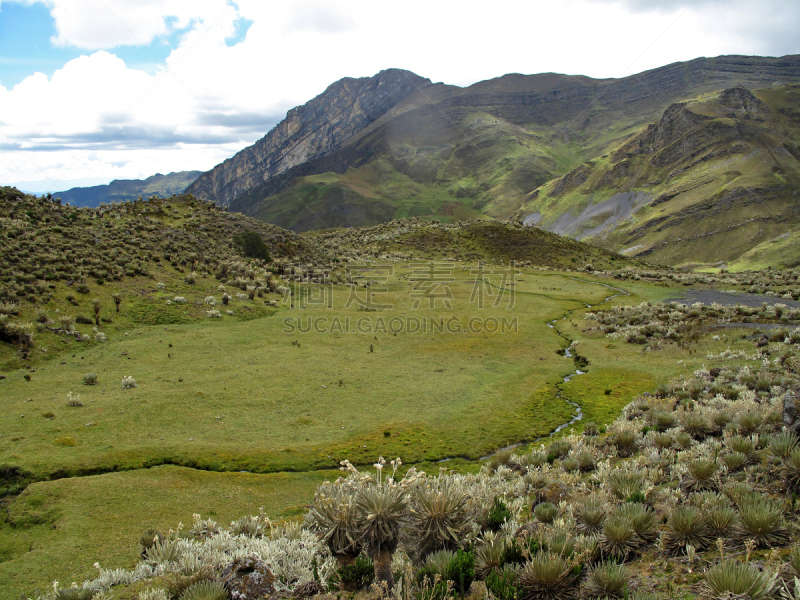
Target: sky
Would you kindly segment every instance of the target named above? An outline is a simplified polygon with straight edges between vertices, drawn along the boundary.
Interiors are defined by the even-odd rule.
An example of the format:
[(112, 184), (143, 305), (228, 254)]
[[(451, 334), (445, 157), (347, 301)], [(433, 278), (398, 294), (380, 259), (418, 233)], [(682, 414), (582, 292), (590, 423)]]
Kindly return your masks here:
[(293, 106), (302, 105), (341, 77), (366, 77), (388, 68), (404, 68), (437, 82), (463, 86), (509, 73), (557, 72), (602, 78), (623, 77), (678, 61), (727, 54), (778, 56), (800, 53), (800, 0), (402, 0), (83, 0), (0, 0), (0, 184), (40, 193), (182, 170), (207, 170), (264, 136)]

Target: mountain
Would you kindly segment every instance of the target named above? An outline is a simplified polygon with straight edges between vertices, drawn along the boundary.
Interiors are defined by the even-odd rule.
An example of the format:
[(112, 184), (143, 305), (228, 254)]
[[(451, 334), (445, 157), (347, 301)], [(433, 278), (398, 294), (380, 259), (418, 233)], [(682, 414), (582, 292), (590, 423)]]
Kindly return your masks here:
[(145, 179), (119, 180), (114, 180), (108, 184), (88, 187), (76, 187), (66, 191), (53, 193), (52, 196), (60, 197), (64, 203), (68, 203), (75, 206), (98, 207), (102, 203), (122, 202), (135, 200), (140, 197), (147, 197), (154, 196), (167, 197), (180, 193), (200, 175), (202, 171), (183, 171), (170, 173), (166, 175), (156, 174)]
[(739, 86), (670, 105), (658, 119), (611, 151), (534, 190), (516, 213), (518, 219), (556, 232), (661, 263), (693, 267), (708, 265), (739, 268), (757, 268), (769, 265), (792, 267), (800, 265), (800, 250), (795, 243), (800, 226), (800, 84), (752, 90)]
[(390, 109), (415, 90), (429, 85), (430, 81), (406, 71), (391, 68), (369, 78), (344, 78), (331, 85), (321, 94), (302, 106), (290, 110), (282, 121), (262, 139), (199, 177), (186, 191), (200, 198), (213, 200), (220, 206), (229, 206), (234, 199), (264, 182), (308, 161), (329, 153), (385, 114)]
[[(523, 75), (511, 74), (462, 88), (430, 81), (404, 70), (384, 71), (370, 78), (340, 80), (307, 104), (290, 111), (286, 118), (262, 139), (200, 177), (186, 190), (217, 204), (296, 231), (370, 225), (402, 217), (434, 218), (444, 222), (480, 217), (538, 220), (537, 213), (550, 215), (540, 223), (549, 228), (562, 213), (575, 208), (550, 198), (552, 212), (538, 205), (531, 193), (557, 178), (594, 168), (588, 161), (602, 161), (660, 119), (673, 104), (703, 99), (721, 90), (743, 86), (750, 90), (770, 89), (800, 82), (800, 55), (779, 58), (724, 56), (677, 63), (620, 79), (602, 79), (554, 74)], [(627, 248), (620, 240), (608, 238), (605, 245), (616, 250)], [(782, 100), (791, 104), (794, 97), (790, 94)], [(672, 261), (666, 254), (651, 257)]]

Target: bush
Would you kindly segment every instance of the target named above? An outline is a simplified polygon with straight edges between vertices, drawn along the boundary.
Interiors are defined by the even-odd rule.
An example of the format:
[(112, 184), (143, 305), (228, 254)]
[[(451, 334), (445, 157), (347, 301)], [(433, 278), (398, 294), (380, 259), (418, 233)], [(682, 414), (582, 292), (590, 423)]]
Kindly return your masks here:
[(548, 600), (569, 600), (578, 597), (578, 575), (574, 572), (572, 563), (558, 555), (554, 555), (546, 553), (539, 553), (528, 563), (522, 568), (519, 574), (519, 586), (522, 591), (521, 597), (526, 598)]
[(645, 478), (643, 473), (632, 471), (626, 471), (617, 469), (611, 472), (608, 476), (606, 482), (612, 492), (620, 501), (630, 497), (637, 492), (641, 492), (644, 485)]
[(84, 385), (96, 385), (98, 382), (98, 377), (96, 373), (86, 373), (83, 377), (83, 381)]
[(783, 431), (772, 436), (769, 443), (769, 450), (770, 454), (784, 460), (786, 459), (798, 444), (798, 438), (793, 432), (787, 431)]
[(663, 535), (663, 543), (665, 550), (675, 555), (689, 544), (698, 549), (702, 549), (708, 546), (712, 541), (710, 534), (702, 515), (697, 509), (687, 506), (681, 506), (674, 509), (670, 515), (666, 530)]
[(488, 529), (497, 532), (505, 522), (511, 520), (513, 516), (511, 512), (503, 501), (499, 497), (495, 497), (493, 506), (487, 515), (486, 522)]
[(605, 562), (595, 567), (588, 576), (586, 586), (586, 590), (588, 598), (595, 598), (614, 599), (627, 597), (627, 591), (631, 576), (628, 570), (625, 566), (609, 562)]
[(245, 257), (263, 260), (267, 262), (271, 261), (270, 251), (258, 233), (251, 231), (246, 231), (234, 236), (233, 241), (234, 249)]
[(485, 578), (485, 584), (488, 591), (498, 600), (516, 600), (518, 596), (518, 576), (515, 570), (510, 567), (506, 567), (501, 570), (494, 570)]
[(75, 322), (83, 324), (93, 324), (94, 322), (95, 321), (88, 316), (81, 313), (78, 313), (75, 317)]
[(228, 592), (224, 585), (215, 581), (198, 581), (186, 589), (180, 596), (180, 600), (226, 600), (228, 597)]
[(589, 497), (584, 502), (576, 511), (577, 528), (580, 532), (589, 535), (597, 534), (601, 529), (607, 513), (607, 507), (602, 501), (594, 497)]
[(460, 544), (469, 525), (469, 519), (466, 509), (467, 497), (466, 492), (453, 481), (445, 478), (432, 478), (427, 484), (416, 488), (413, 495), (414, 509), (410, 516), (411, 526), (411, 537), (415, 546), (421, 557), (439, 549), (454, 549)]
[(131, 376), (124, 376), (121, 381), (121, 385), (123, 390), (131, 389), (137, 387), (138, 387), (135, 379)]
[(344, 589), (349, 590), (359, 590), (364, 589), (370, 586), (374, 578), (374, 564), (370, 559), (362, 554), (356, 558), (354, 564), (343, 567), (337, 570), (338, 577), (344, 585)]
[(717, 468), (717, 463), (713, 460), (701, 458), (688, 463), (686, 477), (683, 483), (685, 489), (696, 491), (715, 489), (716, 485), (715, 476)]
[(552, 523), (558, 513), (558, 508), (553, 504), (549, 502), (543, 502), (536, 506), (533, 512), (533, 516), (539, 521), (546, 524)]
[(742, 536), (753, 539), (758, 546), (775, 546), (784, 545), (789, 542), (789, 533), (784, 520), (782, 503), (760, 495), (753, 494), (742, 499), (739, 504), (740, 514), (740, 526)]
[(459, 549), (448, 565), (445, 574), (445, 580), (453, 581), (455, 590), (462, 595), (466, 595), (475, 577), (475, 562), (473, 552)]
[(639, 545), (639, 541), (630, 518), (618, 515), (607, 518), (603, 525), (603, 529), (600, 538), (600, 545), (604, 554), (619, 559), (624, 559), (630, 554), (636, 551)]
[(772, 597), (771, 593), (776, 583), (768, 571), (760, 571), (752, 565), (726, 561), (715, 565), (708, 570), (705, 578), (706, 584), (717, 597), (726, 597), (730, 596), (746, 598), (750, 600), (765, 600)]

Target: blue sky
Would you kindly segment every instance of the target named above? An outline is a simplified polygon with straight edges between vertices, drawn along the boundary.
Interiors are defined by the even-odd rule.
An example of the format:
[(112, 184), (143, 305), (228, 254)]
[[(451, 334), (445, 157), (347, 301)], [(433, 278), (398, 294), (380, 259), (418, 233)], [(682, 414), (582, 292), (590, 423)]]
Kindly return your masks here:
[(437, 0), (374, 1), (370, 0), (23, 0), (0, 0), (0, 183), (43, 192), (179, 170), (206, 170), (258, 139), (285, 116), (287, 110), (312, 98), (342, 76), (368, 76), (388, 67), (404, 68), (434, 80), (462, 86), (507, 73), (555, 72), (617, 78), (680, 60), (725, 54), (783, 55), (800, 53), (800, 0), (663, 0), (655, 3), (649, 0)]

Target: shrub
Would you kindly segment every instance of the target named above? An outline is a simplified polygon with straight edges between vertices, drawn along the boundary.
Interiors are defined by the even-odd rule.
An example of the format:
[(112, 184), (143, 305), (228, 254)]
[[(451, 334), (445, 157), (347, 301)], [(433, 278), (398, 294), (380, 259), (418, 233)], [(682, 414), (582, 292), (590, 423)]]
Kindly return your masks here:
[(124, 376), (121, 381), (121, 386), (123, 390), (131, 389), (137, 387), (138, 387), (135, 379), (131, 376)]
[(349, 560), (358, 555), (361, 551), (362, 547), (359, 530), (358, 514), (355, 495), (343, 486), (332, 486), (328, 484), (322, 484), (316, 491), (313, 505), (306, 518), (307, 524), (314, 530), (319, 533), (323, 541), (337, 558), (340, 568), (346, 566)]
[(81, 588), (62, 588), (57, 590), (54, 595), (52, 600), (91, 600), (94, 595), (94, 590)]
[(557, 458), (561, 458), (566, 456), (572, 448), (572, 444), (566, 440), (556, 440), (547, 447), (546, 452), (548, 455), (552, 455)]
[(485, 578), (485, 584), (488, 591), (498, 600), (517, 600), (518, 594), (518, 576), (516, 571), (509, 566), (499, 570), (494, 570)]
[(745, 455), (749, 462), (754, 462), (756, 458), (755, 451), (755, 446), (751, 437), (744, 437), (739, 435), (735, 435), (728, 438), (727, 445), (730, 450), (735, 453), (741, 453)]
[(694, 438), (699, 439), (703, 438), (708, 433), (709, 427), (706, 418), (701, 414), (693, 412), (686, 412), (681, 419), (681, 423), (684, 431)]
[(708, 570), (705, 577), (706, 586), (718, 597), (741, 597), (750, 600), (765, 600), (772, 597), (771, 593), (776, 583), (769, 571), (759, 571), (754, 565), (725, 561), (715, 565)]
[(758, 429), (762, 421), (760, 416), (754, 412), (746, 412), (738, 418), (738, 428), (740, 433), (744, 435), (750, 435)]
[(224, 585), (215, 581), (198, 581), (186, 589), (180, 596), (180, 600), (226, 600), (228, 597), (228, 592)]
[(789, 454), (787, 458), (783, 461), (782, 468), (785, 478), (787, 486), (789, 490), (796, 490), (800, 488), (800, 447), (795, 447)]
[(337, 574), (341, 583), (343, 584), (343, 589), (350, 591), (365, 589), (370, 586), (374, 578), (374, 564), (370, 559), (362, 554), (358, 556), (353, 564), (341, 567), (337, 570)]
[(141, 534), (139, 542), (143, 556), (145, 551), (149, 549), (158, 541), (162, 542), (166, 539), (159, 530), (150, 528)]
[(389, 588), (393, 587), (393, 575), (391, 569), (391, 558), (399, 543), (401, 529), (407, 518), (408, 503), (404, 489), (389, 483), (377, 483), (361, 489), (357, 497), (356, 504), (360, 536), (365, 548), (372, 556), (375, 566), (375, 583), (386, 582)]
[(78, 284), (76, 287), (76, 291), (80, 293), (87, 294), (90, 290), (87, 284)]
[(576, 461), (578, 470), (585, 472), (593, 471), (596, 466), (595, 458), (592, 452), (589, 448), (581, 448), (573, 452), (571, 458)]
[(683, 487), (688, 490), (694, 491), (709, 490), (716, 488), (715, 476), (717, 468), (717, 464), (714, 460), (701, 458), (688, 463), (686, 476), (683, 483)]
[(475, 577), (475, 562), (473, 552), (459, 549), (449, 563), (446, 570), (445, 579), (454, 582), (454, 588), (459, 594), (464, 595), (468, 592)]
[(549, 502), (544, 502), (539, 504), (534, 508), (533, 515), (537, 520), (543, 523), (548, 524), (552, 523), (555, 518), (558, 514), (558, 508), (553, 504)]
[(84, 405), (80, 400), (80, 395), (74, 394), (70, 391), (67, 395), (68, 399), (68, 406), (73, 407), (81, 407)]
[(658, 536), (656, 528), (656, 517), (655, 512), (642, 503), (630, 502), (615, 508), (611, 516), (621, 516), (629, 519), (632, 528), (643, 544), (648, 544), (654, 541)]
[(514, 517), (511, 512), (503, 501), (499, 497), (495, 497), (492, 508), (490, 510), (486, 518), (486, 524), (489, 529), (496, 532), (500, 529), (505, 522), (510, 520)]
[(257, 516), (250, 515), (241, 517), (232, 523), (230, 529), (232, 536), (241, 535), (252, 538), (261, 537), (269, 533), (270, 527), (270, 522), (262, 513)]
[(748, 458), (745, 454), (738, 452), (734, 452), (722, 456), (722, 461), (730, 471), (734, 472), (742, 469), (748, 463)]
[(622, 429), (613, 436), (613, 443), (617, 448), (619, 456), (628, 456), (635, 452), (638, 445), (637, 436), (636, 432), (630, 429)]
[(769, 450), (770, 454), (783, 460), (787, 459), (790, 454), (798, 444), (798, 438), (793, 432), (787, 431), (783, 431), (772, 436), (769, 442)]
[(578, 597), (578, 585), (577, 576), (574, 572), (572, 564), (561, 556), (544, 553), (539, 553), (519, 571), (518, 585), (521, 589), (520, 598), (527, 600), (571, 600)]
[(594, 497), (589, 497), (577, 508), (576, 513), (577, 528), (580, 532), (588, 535), (592, 535), (601, 531), (603, 522), (607, 514), (607, 507), (602, 501)]
[(86, 373), (83, 377), (83, 381), (84, 385), (96, 385), (98, 382), (98, 377), (96, 373)]
[(583, 433), (587, 436), (597, 436), (599, 432), (598, 433), (598, 428), (596, 422), (588, 422), (584, 424), (584, 429)]
[(659, 431), (664, 431), (671, 428), (675, 425), (676, 419), (674, 413), (665, 411), (653, 411), (650, 416), (651, 423), (658, 428)]
[(737, 512), (731, 506), (712, 506), (705, 510), (705, 521), (711, 535), (715, 539), (721, 537), (726, 537), (734, 526), (737, 518)]
[(618, 469), (611, 472), (607, 477), (606, 482), (612, 492), (618, 499), (623, 500), (629, 497), (636, 492), (641, 491), (644, 485), (645, 478), (643, 473), (632, 471), (627, 471)]
[(617, 564), (610, 562), (605, 562), (595, 567), (588, 576), (585, 589), (588, 597), (593, 598), (615, 599), (620, 598), (627, 597), (627, 591), (631, 576), (627, 568), (623, 565)]
[(603, 528), (600, 538), (600, 546), (604, 555), (615, 558), (624, 560), (628, 555), (636, 551), (639, 545), (639, 541), (630, 519), (624, 516), (618, 515), (608, 517), (603, 524)]
[(672, 436), (666, 433), (658, 433), (653, 436), (653, 442), (655, 446), (661, 449), (667, 449), (671, 447), (673, 443), (673, 439)]
[(475, 549), (475, 564), (476, 574), (480, 579), (484, 579), (488, 577), (490, 573), (501, 568), (504, 564), (505, 548), (505, 542), (501, 539), (497, 539), (493, 534), (489, 533), (484, 536), (484, 542)]
[(234, 236), (233, 241), (234, 249), (245, 257), (260, 259), (267, 262), (271, 261), (269, 249), (257, 232), (250, 231), (246, 231)]
[(458, 486), (454, 480), (445, 478), (433, 478), (413, 491), (413, 510), (410, 516), (410, 534), (416, 549), (422, 558), (431, 552), (442, 549), (454, 549), (460, 544), (470, 524), (466, 508), (468, 498), (464, 489)]
[(789, 540), (789, 533), (784, 520), (782, 503), (760, 495), (753, 494), (742, 499), (739, 504), (740, 514), (740, 531), (742, 536), (753, 539), (758, 546), (778, 546), (787, 544)]
[(60, 330), (66, 333), (71, 333), (74, 329), (75, 318), (67, 315), (63, 315), (58, 318), (59, 326)]
[(698, 550), (707, 547), (712, 541), (710, 534), (702, 515), (696, 508), (688, 506), (681, 506), (674, 509), (670, 515), (667, 523), (666, 530), (663, 534), (663, 543), (665, 550), (675, 555), (689, 544)]
[(177, 540), (167, 539), (156, 539), (150, 547), (145, 550), (145, 560), (151, 563), (164, 566), (178, 561), (180, 554)]

